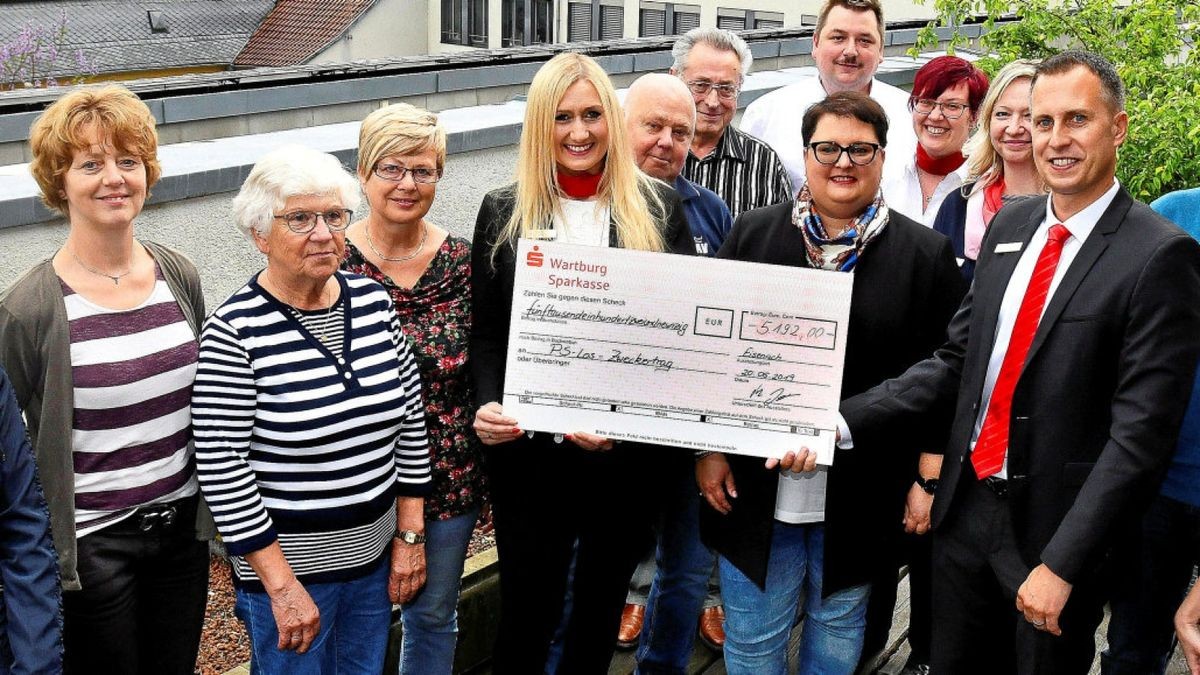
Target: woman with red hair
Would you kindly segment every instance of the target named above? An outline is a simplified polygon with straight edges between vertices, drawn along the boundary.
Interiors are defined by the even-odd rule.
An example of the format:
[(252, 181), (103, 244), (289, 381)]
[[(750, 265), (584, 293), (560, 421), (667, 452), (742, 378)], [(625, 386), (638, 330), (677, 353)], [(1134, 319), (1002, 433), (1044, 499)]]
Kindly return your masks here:
[(913, 127), (918, 142), (916, 154), (902, 173), (891, 176), (883, 185), (884, 198), (888, 206), (919, 222), (931, 227), (944, 197), (961, 186), (965, 178), (965, 160), (962, 149), (976, 123), (976, 115), (988, 88), (988, 78), (984, 72), (964, 59), (954, 56), (940, 56), (930, 61), (917, 72), (909, 102)]

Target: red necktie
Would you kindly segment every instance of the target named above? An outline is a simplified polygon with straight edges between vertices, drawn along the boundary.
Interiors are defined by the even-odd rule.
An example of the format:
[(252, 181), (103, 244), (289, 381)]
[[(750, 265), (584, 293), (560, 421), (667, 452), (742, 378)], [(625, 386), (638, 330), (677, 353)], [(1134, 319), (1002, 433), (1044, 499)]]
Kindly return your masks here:
[(1047, 240), (1038, 258), (1015, 320), (1011, 336), (989, 403), (983, 425), (972, 455), (972, 461), (977, 477), (981, 480), (994, 475), (1002, 468), (1009, 438), (1012, 396), (1039, 322), (1060, 257), (1065, 240), (1072, 235), (1062, 224), (1056, 224), (1049, 229)]

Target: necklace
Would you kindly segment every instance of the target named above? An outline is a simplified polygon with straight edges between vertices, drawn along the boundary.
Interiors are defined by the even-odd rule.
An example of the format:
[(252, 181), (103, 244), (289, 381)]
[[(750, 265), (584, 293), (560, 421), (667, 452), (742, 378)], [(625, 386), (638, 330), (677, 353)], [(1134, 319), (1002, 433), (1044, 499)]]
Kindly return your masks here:
[(69, 250), (72, 257), (83, 269), (95, 275), (104, 277), (109, 279), (113, 282), (115, 286), (119, 286), (120, 279), (130, 274), (133, 270), (132, 263), (129, 269), (119, 274), (113, 275), (96, 269), (90, 266), (81, 260), (76, 253), (73, 244)]
[(369, 222), (365, 225), (366, 239), (368, 245), (374, 254), (379, 258), (388, 262), (404, 262), (415, 258), (423, 249), (427, 241), (428, 231), (427, 225), (422, 220), (422, 234), (420, 242), (414, 250), (409, 254), (396, 257), (390, 257), (385, 255), (378, 249), (373, 241)]

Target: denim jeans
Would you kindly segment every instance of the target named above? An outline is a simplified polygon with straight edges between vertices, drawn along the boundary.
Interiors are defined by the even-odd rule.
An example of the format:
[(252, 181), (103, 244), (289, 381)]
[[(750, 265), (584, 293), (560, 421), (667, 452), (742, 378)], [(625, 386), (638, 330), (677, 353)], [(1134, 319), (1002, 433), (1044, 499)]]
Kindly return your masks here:
[(790, 525), (776, 522), (773, 531), (765, 592), (724, 557), (719, 558), (722, 592), (726, 615), (725, 665), (729, 675), (784, 675), (788, 674), (787, 643), (803, 594), (805, 619), (801, 640), (798, 672), (806, 675), (853, 674), (862, 648), (869, 584), (844, 589), (822, 599), (824, 524)]
[(277, 649), (278, 631), (267, 592), (238, 589), (236, 595), (235, 614), (245, 624), (251, 645), (251, 675), (379, 675), (383, 670), (390, 620), (391, 604), (387, 596), (388, 561), (390, 556), (386, 555), (368, 575), (351, 581), (307, 584), (303, 585), (320, 612), (320, 629), (309, 650), (304, 654)]
[(1187, 590), (1200, 545), (1200, 508), (1160, 495), (1155, 498), (1142, 521), (1141, 542), (1128, 542), (1116, 554), (1129, 556), (1117, 565), (1128, 573), (1117, 575), (1110, 598), (1111, 614), (1107, 636), (1109, 645), (1101, 657), (1102, 675), (1147, 675), (1164, 673), (1175, 643), (1173, 617)]
[(479, 511), (475, 509), (464, 514), (445, 520), (427, 520), (425, 550), (427, 569), (426, 583), (415, 598), (402, 606), (401, 619), (403, 627), (399, 671), (401, 675), (448, 675), (452, 674), (458, 629), (457, 622), (457, 607), (466, 552)]
[(660, 519), (657, 524), (656, 571), (646, 602), (645, 620), (636, 655), (639, 673), (643, 675), (658, 674), (686, 674), (695, 638), (699, 612), (703, 606), (715, 556), (700, 541), (699, 524), (699, 495), (690, 461), (686, 471), (670, 471), (669, 476), (670, 484), (664, 485)]

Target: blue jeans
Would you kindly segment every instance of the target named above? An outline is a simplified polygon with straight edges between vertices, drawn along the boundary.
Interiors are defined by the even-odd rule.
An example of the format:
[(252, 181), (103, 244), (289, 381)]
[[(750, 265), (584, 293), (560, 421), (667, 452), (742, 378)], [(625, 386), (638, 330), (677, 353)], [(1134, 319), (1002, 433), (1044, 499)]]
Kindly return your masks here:
[(425, 549), (427, 569), (426, 584), (412, 601), (402, 606), (401, 619), (403, 627), (399, 672), (403, 675), (448, 675), (452, 674), (458, 629), (457, 624), (457, 607), (466, 552), (480, 510), (474, 509), (467, 513), (445, 520), (427, 520)]
[(714, 555), (701, 543), (699, 528), (699, 496), (690, 460), (685, 471), (670, 472), (670, 485), (663, 485), (664, 492), (661, 518), (657, 524), (658, 544), (656, 551), (657, 568), (646, 603), (645, 620), (636, 657), (640, 675), (664, 673), (684, 675), (687, 671), (695, 637), (699, 613), (703, 607), (709, 579), (713, 568)]
[(383, 669), (390, 621), (391, 605), (387, 593), (387, 584), (390, 554), (386, 554), (372, 572), (361, 578), (349, 581), (303, 585), (320, 612), (320, 629), (309, 650), (304, 654), (277, 649), (278, 631), (267, 593), (260, 591), (249, 591), (239, 588), (236, 593), (235, 614), (245, 624), (251, 645), (251, 675), (378, 675)]
[(1175, 644), (1173, 616), (1187, 591), (1200, 545), (1200, 508), (1158, 494), (1142, 519), (1141, 542), (1127, 542), (1116, 554), (1128, 557), (1117, 564), (1125, 573), (1117, 575), (1110, 598), (1111, 616), (1107, 632), (1108, 646), (1101, 658), (1102, 675), (1144, 675), (1164, 673)]
[(799, 672), (807, 675), (852, 674), (859, 659), (863, 641), (869, 584), (842, 589), (822, 599), (824, 524), (792, 525), (775, 522), (773, 531), (765, 592), (724, 557), (719, 558), (722, 593), (726, 615), (725, 665), (729, 675), (787, 675), (787, 643), (803, 593), (806, 618), (801, 638)]

